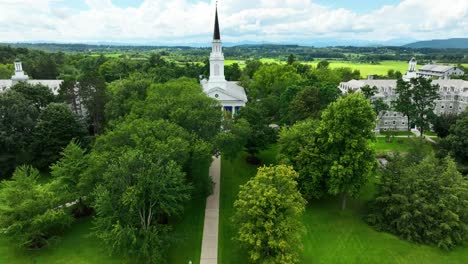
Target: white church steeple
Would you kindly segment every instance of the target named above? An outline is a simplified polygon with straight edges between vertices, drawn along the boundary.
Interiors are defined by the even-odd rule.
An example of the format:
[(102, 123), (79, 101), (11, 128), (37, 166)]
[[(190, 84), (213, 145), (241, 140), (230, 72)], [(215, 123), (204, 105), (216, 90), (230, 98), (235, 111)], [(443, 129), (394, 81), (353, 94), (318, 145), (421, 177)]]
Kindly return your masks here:
[(14, 63), (15, 69), (15, 76), (14, 74), (11, 78), (13, 82), (27, 81), (29, 79), (28, 75), (25, 75), (25, 74), (22, 67), (22, 63), (21, 61), (17, 59)]
[(214, 32), (212, 44), (212, 51), (210, 55), (210, 72), (209, 83), (216, 83), (223, 88), (225, 88), (225, 84), (226, 82), (224, 72), (224, 55), (222, 51), (222, 42), (221, 42), (219, 25), (217, 7), (216, 5), (215, 19)]

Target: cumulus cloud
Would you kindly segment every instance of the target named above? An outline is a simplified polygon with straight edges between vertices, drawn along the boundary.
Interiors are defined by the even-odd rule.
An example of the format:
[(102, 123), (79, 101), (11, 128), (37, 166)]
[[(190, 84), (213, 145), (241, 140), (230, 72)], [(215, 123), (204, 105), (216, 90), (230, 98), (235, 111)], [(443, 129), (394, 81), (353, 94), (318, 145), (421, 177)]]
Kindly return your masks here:
[[(317, 4), (312, 0), (223, 0), (219, 8), (223, 40), (234, 42), (246, 41), (299, 42), (323, 38), (342, 40), (348, 39), (374, 41), (386, 41), (394, 39), (422, 39), (459, 37), (468, 36), (468, 0), (451, 0), (449, 4), (439, 0), (403, 0), (398, 5), (388, 6), (365, 13), (340, 8), (334, 9)], [(110, 0), (82, 0), (88, 8), (78, 9), (70, 6), (68, 0), (0, 0), (0, 10), (9, 10), (0, 15), (0, 41), (6, 42), (27, 41), (40, 41), (75, 42), (98, 41), (172, 43), (205, 43), (212, 33), (215, 1), (187, 0), (144, 0), (140, 6), (124, 8), (117, 6)]]

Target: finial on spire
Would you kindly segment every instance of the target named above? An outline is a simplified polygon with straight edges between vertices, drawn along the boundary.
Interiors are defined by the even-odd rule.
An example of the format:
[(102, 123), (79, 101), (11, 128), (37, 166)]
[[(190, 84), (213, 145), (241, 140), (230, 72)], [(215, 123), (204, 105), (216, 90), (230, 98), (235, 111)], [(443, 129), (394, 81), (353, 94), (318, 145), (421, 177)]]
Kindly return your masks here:
[(218, 1), (216, 1), (216, 4), (215, 19), (214, 36), (213, 39), (216, 40), (220, 40), (220, 34), (218, 18), (217, 5), (218, 7)]

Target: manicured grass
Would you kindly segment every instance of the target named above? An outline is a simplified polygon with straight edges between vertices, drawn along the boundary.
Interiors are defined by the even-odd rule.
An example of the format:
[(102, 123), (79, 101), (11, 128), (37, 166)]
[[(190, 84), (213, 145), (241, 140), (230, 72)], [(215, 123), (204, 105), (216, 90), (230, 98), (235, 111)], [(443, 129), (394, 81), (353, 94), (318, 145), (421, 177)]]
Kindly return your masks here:
[(168, 258), (168, 263), (174, 264), (183, 263), (189, 263), (190, 260), (194, 264), (200, 263), (201, 247), (203, 232), (204, 218), (206, 199), (204, 198), (198, 198), (193, 200), (187, 205), (183, 216), (176, 220), (174, 224), (174, 232), (173, 236), (176, 240), (171, 248), (170, 247)]
[(92, 228), (92, 223), (91, 218), (86, 218), (78, 221), (60, 238), (47, 248), (39, 250), (34, 250), (30, 251), (13, 247), (5, 237), (0, 237), (0, 263), (19, 264), (37, 263), (58, 264), (66, 263), (73, 264), (80, 264), (97, 263), (101, 264), (112, 263), (125, 263), (122, 258), (116, 257), (110, 257), (95, 237), (91, 236)]
[(431, 137), (437, 137), (437, 133), (436, 133), (432, 131), (428, 131), (424, 132), (424, 135)]
[[(433, 247), (420, 245), (405, 241), (388, 233), (378, 232), (364, 222), (364, 204), (374, 195), (376, 178), (374, 178), (363, 190), (359, 199), (349, 199), (347, 210), (341, 211), (339, 199), (332, 197), (309, 203), (303, 218), (307, 232), (303, 239), (304, 248), (301, 263), (440, 263), (465, 263), (468, 258), (468, 247), (461, 247), (449, 252), (444, 251)], [(240, 186), (256, 174), (256, 167), (245, 163), (246, 154), (232, 161), (222, 159), (219, 248), (218, 263), (247, 263), (247, 258), (245, 250), (241, 249), (236, 241), (232, 240), (236, 233), (236, 228), (230, 220), (233, 214), (233, 204), (235, 200)], [(267, 163), (274, 163), (275, 149), (270, 149), (260, 154)]]
[[(245, 160), (247, 155), (244, 153), (237, 158), (236, 160), (230, 161), (223, 158), (221, 166), (221, 182), (220, 205), (219, 235), (218, 242), (218, 263), (247, 263), (247, 257), (244, 251), (240, 249), (238, 242), (232, 239), (236, 233), (236, 229), (231, 221), (234, 211), (233, 204), (237, 197), (239, 186), (243, 184), (256, 174), (257, 167), (246, 163)], [(274, 157), (276, 154), (276, 148), (272, 148), (261, 153), (260, 156), (265, 164), (271, 164), (275, 162)]]
[(377, 137), (375, 142), (371, 142), (371, 147), (372, 145), (377, 153), (390, 152), (404, 152), (408, 151), (409, 147), (408, 142), (413, 139), (403, 137), (393, 138), (392, 142), (386, 142), (386, 138), (384, 137)]
[[(110, 256), (96, 237), (92, 236), (92, 231), (93, 225), (91, 217), (85, 219), (81, 219), (74, 223), (71, 228), (49, 247), (41, 250), (30, 251), (13, 247), (9, 241), (0, 232), (0, 263), (17, 264), (27, 264), (32, 263), (43, 264), (92, 264), (129, 263), (118, 256)], [(173, 227), (172, 237), (174, 241), (168, 252), (168, 264), (190, 263), (197, 264), (200, 260), (206, 198), (204, 197), (197, 197), (185, 204), (185, 210), (183, 216), (169, 220)], [(208, 173), (208, 168), (205, 168), (198, 173)], [(51, 176), (45, 174), (45, 181)], [(138, 262), (129, 262), (132, 264)]]
[[(356, 69), (360, 71), (362, 78), (366, 78), (369, 75), (387, 75), (388, 71), (392, 69), (396, 71), (399, 71), (404, 74), (407, 70), (408, 66), (408, 62), (402, 61), (382, 61), (377, 64), (361, 63), (346, 61), (333, 61), (329, 60), (330, 64), (329, 68), (335, 68), (348, 67), (354, 70)], [(308, 63), (316, 67), (319, 61), (316, 61)]]
[(384, 136), (388, 135), (395, 136), (415, 136), (415, 134), (411, 132), (405, 131), (382, 131), (381, 130), (380, 135)]

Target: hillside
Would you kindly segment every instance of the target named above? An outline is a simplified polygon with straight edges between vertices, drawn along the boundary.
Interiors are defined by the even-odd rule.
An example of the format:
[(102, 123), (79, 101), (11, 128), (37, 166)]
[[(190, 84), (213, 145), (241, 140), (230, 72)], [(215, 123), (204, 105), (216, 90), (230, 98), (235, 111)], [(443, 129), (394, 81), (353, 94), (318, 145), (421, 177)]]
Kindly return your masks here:
[(421, 41), (403, 45), (404, 47), (415, 48), (424, 48), (445, 49), (464, 49), (468, 48), (468, 38), (454, 38), (450, 39), (432, 40), (425, 41)]

